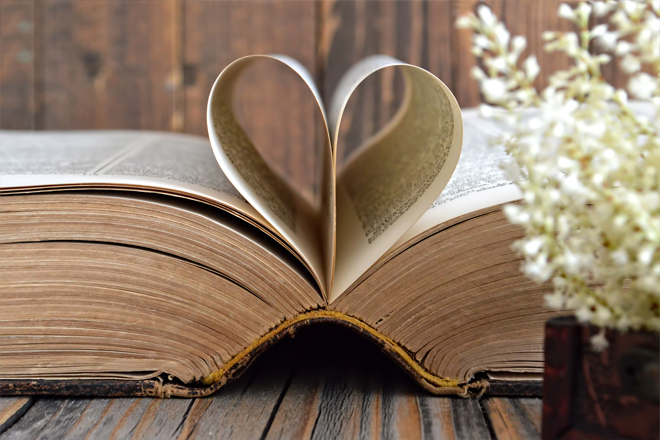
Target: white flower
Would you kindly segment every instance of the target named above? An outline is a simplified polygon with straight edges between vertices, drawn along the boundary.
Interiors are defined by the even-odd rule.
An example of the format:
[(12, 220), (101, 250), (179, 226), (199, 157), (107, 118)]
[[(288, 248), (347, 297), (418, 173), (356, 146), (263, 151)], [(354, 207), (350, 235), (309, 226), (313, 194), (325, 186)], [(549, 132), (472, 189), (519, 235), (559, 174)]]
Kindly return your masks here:
[(488, 78), (481, 82), (481, 89), (487, 100), (491, 102), (496, 102), (504, 98), (507, 90), (505, 82), (499, 78)]
[(514, 36), (511, 42), (512, 51), (518, 54), (522, 53), (527, 46), (527, 41), (525, 37), (521, 36)]
[(480, 116), (484, 118), (492, 118), (495, 114), (495, 112), (494, 107), (490, 106), (486, 104), (480, 104), (479, 109)]
[(530, 217), (529, 213), (523, 211), (519, 206), (515, 205), (508, 205), (504, 207), (504, 212), (507, 217), (512, 223), (521, 224), (527, 223), (529, 221)]
[(477, 14), (486, 27), (491, 27), (496, 24), (497, 20), (496, 16), (492, 12), (490, 8), (484, 5), (480, 5), (477, 10)]
[(606, 50), (613, 50), (616, 46), (618, 39), (618, 34), (615, 32), (604, 32), (596, 37), (596, 41), (601, 49)]
[(502, 23), (498, 23), (500, 24), (495, 28), (495, 34), (498, 42), (501, 46), (505, 46), (509, 44), (510, 37), (510, 33), (509, 32), (504, 26)]
[(460, 17), (459, 17), (457, 21), (456, 22), (456, 26), (459, 28), (470, 28), (472, 25), (473, 21), (470, 16), (465, 15)]
[(543, 245), (545, 241), (543, 237), (535, 237), (531, 239), (526, 241), (524, 245), (524, 251), (527, 256), (535, 256), (539, 251)]
[(540, 67), (538, 63), (535, 55), (532, 55), (526, 59), (524, 63), (524, 67), (527, 77), (529, 81), (533, 81), (537, 77), (540, 72)]
[(580, 2), (582, 3), (579, 3), (576, 9), (577, 14), (583, 22), (587, 21), (591, 12), (592, 8), (589, 4), (585, 2)]
[(589, 307), (585, 306), (582, 306), (575, 311), (575, 314), (577, 318), (580, 322), (588, 322), (592, 319), (593, 315), (593, 314)]
[(502, 73), (507, 73), (508, 69), (508, 67), (505, 59), (501, 57), (494, 57), (496, 58), (491, 58), (489, 59), (487, 64), (491, 67)]
[[(481, 116), (495, 118), (509, 127), (497, 140), (512, 156), (499, 165), (521, 189), (523, 196), (519, 204), (504, 206), (504, 213), (510, 222), (522, 226), (526, 237), (514, 243), (514, 248), (524, 259), (521, 269), (526, 276), (539, 284), (551, 280), (555, 292), (545, 296), (545, 303), (553, 309), (571, 308), (580, 320), (600, 326), (624, 330), (641, 328), (660, 332), (660, 59), (660, 0), (640, 0), (633, 2), (593, 2), (593, 13), (609, 21), (590, 30), (592, 7), (582, 2), (574, 9), (567, 5), (560, 6), (558, 14), (571, 20), (580, 32), (545, 32), (546, 51), (561, 51), (572, 61), (570, 66), (551, 75), (548, 86), (539, 93), (530, 84), (541, 71), (534, 55), (521, 62), (519, 58), (526, 45), (524, 38), (510, 35), (489, 9), (461, 22), (475, 31), (474, 43), (481, 45), (474, 53), (483, 59), (485, 71), (475, 66), (473, 76), (479, 81), (484, 100), (490, 104), (481, 107)], [(655, 109), (655, 115), (639, 116), (631, 112), (626, 91), (612, 86), (603, 79), (601, 68), (613, 56), (620, 57), (623, 70), (633, 74), (627, 88), (635, 98), (645, 100)], [(605, 332), (592, 338), (596, 347), (606, 347)], [(593, 54), (588, 49), (592, 41), (610, 53)]]
[(618, 41), (615, 52), (615, 54), (619, 56), (627, 54), (633, 49), (633, 45), (630, 43), (624, 40), (620, 41)]
[(629, 54), (628, 54), (623, 57), (621, 62), (621, 66), (626, 73), (631, 74), (637, 72), (641, 69), (641, 64), (640, 59)]
[(629, 259), (628, 260), (628, 255), (625, 249), (616, 249), (618, 250), (612, 252), (610, 255), (616, 264), (621, 265), (628, 263)]
[(591, 343), (594, 350), (599, 352), (604, 350), (605, 349), (609, 346), (609, 344), (605, 336), (605, 333), (606, 332), (602, 331), (597, 334), (591, 337)]
[(612, 315), (611, 311), (606, 307), (600, 305), (596, 307), (596, 309), (595, 318), (602, 323), (605, 322), (609, 321), (611, 319)]
[(605, 15), (611, 11), (615, 6), (614, 2), (611, 1), (606, 3), (604, 2), (594, 2), (593, 5), (594, 14), (599, 17), (601, 17)]
[(645, 265), (650, 265), (655, 250), (650, 246), (646, 246), (641, 249), (640, 250), (637, 256), (638, 261)]
[(502, 161), (499, 165), (501, 169), (505, 171), (505, 175), (507, 179), (514, 182), (519, 180), (521, 175), (520, 168), (516, 162), (511, 160), (506, 161)]
[(553, 39), (557, 38), (558, 33), (557, 32), (549, 31), (544, 31), (542, 34), (542, 39), (545, 41), (553, 40)]
[(546, 281), (551, 277), (552, 273), (552, 266), (548, 263), (547, 258), (544, 254), (540, 254), (533, 260), (529, 261), (523, 266), (523, 270), (526, 275), (531, 279), (539, 283), (542, 283)]
[(602, 24), (595, 26), (591, 31), (592, 36), (594, 37), (598, 37), (603, 35), (607, 32), (608, 26), (607, 24)]
[(564, 3), (561, 3), (559, 7), (557, 13), (559, 17), (565, 18), (570, 20), (574, 20), (575, 14), (573, 10), (568, 4)]
[(544, 296), (545, 302), (547, 306), (553, 309), (558, 310), (563, 308), (565, 303), (565, 298), (560, 292), (556, 292), (552, 294), (547, 294)]
[(491, 41), (486, 36), (479, 34), (473, 36), (473, 42), (475, 46), (481, 49), (489, 49), (493, 46), (492, 45)]
[(628, 85), (629, 91), (638, 98), (647, 100), (651, 98), (658, 86), (656, 80), (647, 73), (642, 72), (630, 78)]
[(471, 70), (471, 74), (473, 78), (477, 79), (478, 81), (482, 81), (486, 79), (487, 77), (483, 70), (477, 66), (473, 66)]

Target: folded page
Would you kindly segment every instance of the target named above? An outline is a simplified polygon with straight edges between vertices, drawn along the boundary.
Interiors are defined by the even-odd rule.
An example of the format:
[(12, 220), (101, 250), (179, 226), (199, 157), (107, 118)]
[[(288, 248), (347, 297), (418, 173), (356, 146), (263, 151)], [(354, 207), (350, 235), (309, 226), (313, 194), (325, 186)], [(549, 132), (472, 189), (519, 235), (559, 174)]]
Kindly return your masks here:
[[(208, 104), (207, 119), (209, 134), (215, 157), (229, 179), (245, 198), (287, 241), (304, 259), (324, 292), (328, 292), (332, 281), (335, 237), (334, 162), (325, 120), (325, 114), (319, 95), (309, 73), (296, 61), (280, 55), (255, 55), (242, 58), (231, 63), (218, 77), (212, 89)], [(296, 75), (314, 97), (324, 126), (325, 134), (319, 143), (309, 147), (318, 149), (318, 155), (321, 159), (320, 200), (318, 204), (310, 204), (307, 199), (269, 166), (237, 119), (234, 103), (235, 93), (241, 77), (252, 68), (273, 68), (285, 65)], [(283, 148), (280, 144), (271, 148)]]
[(337, 250), (335, 278), (330, 297), (331, 302), (340, 295), (387, 251), (424, 213), (441, 192), (451, 177), (460, 156), (463, 132), (460, 110), (455, 99), (447, 87), (436, 77), (423, 69), (403, 63), (391, 57), (375, 56), (364, 60), (352, 68), (340, 82), (330, 107), (329, 117), (334, 143), (338, 138), (341, 117), (350, 96), (363, 80), (380, 69), (398, 69), (404, 78), (405, 88), (403, 104), (390, 122), (362, 145), (337, 175)]

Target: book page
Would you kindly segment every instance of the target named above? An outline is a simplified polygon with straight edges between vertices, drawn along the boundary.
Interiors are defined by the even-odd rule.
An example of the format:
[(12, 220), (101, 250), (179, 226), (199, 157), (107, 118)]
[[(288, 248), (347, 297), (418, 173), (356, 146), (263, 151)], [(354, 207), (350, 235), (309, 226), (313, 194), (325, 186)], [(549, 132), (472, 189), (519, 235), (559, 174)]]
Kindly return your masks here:
[(203, 201), (231, 211), (259, 225), (264, 229), (273, 229), (266, 220), (252, 208), (231, 184), (217, 164), (208, 141), (200, 137), (169, 133), (118, 131), (80, 131), (76, 132), (26, 131), (0, 131), (0, 192), (18, 192), (79, 187), (95, 188), (134, 189), (167, 193)]
[(414, 226), (397, 242), (396, 247), (438, 225), (454, 218), (482, 209), (518, 200), (522, 197), (522, 193), (501, 167), (501, 163), (513, 160), (506, 152), (502, 145), (491, 145), (491, 139), (501, 134), (506, 127), (503, 123), (480, 117), (477, 109), (468, 109), (463, 111), (464, 135), (463, 151), (453, 176), (443, 191)]
[[(507, 130), (506, 124), (489, 118), (480, 117), (478, 108), (462, 110), (465, 133), (463, 152), (454, 174), (445, 189), (415, 225), (393, 246), (393, 250), (412, 240), (419, 240), (427, 232), (447, 221), (477, 211), (522, 199), (522, 193), (514, 181), (506, 175), (500, 164), (514, 160), (506, 152), (503, 145), (493, 145), (492, 140)], [(653, 105), (646, 102), (632, 101), (628, 104), (636, 115), (652, 120), (656, 117)], [(532, 117), (537, 110), (528, 109), (524, 117)]]
[[(245, 198), (280, 234), (304, 259), (324, 291), (324, 297), (331, 284), (334, 262), (335, 225), (334, 218), (334, 166), (323, 106), (310, 74), (296, 61), (281, 55), (255, 55), (242, 58), (232, 63), (219, 75), (212, 89), (208, 107), (207, 118), (210, 139), (216, 159), (231, 182)], [(290, 70), (314, 97), (326, 132), (318, 144), (308, 146), (316, 149), (321, 160), (320, 203), (309, 203), (308, 199), (274, 171), (263, 158), (236, 117), (233, 98), (239, 79), (250, 69), (260, 68), (265, 69), (278, 67), (287, 66)], [(271, 148), (284, 148), (281, 144)]]
[(394, 118), (382, 129), (366, 142), (339, 172), (337, 179), (337, 258), (335, 278), (330, 300), (334, 300), (384, 254), (424, 213), (449, 181), (460, 156), (463, 129), (460, 110), (452, 94), (440, 80), (422, 69), (402, 63), (389, 57), (380, 56), (369, 58), (360, 63), (340, 81), (329, 115), (334, 134), (333, 139), (337, 140), (341, 114), (350, 94), (370, 74), (381, 69), (399, 69), (405, 81), (404, 102)]

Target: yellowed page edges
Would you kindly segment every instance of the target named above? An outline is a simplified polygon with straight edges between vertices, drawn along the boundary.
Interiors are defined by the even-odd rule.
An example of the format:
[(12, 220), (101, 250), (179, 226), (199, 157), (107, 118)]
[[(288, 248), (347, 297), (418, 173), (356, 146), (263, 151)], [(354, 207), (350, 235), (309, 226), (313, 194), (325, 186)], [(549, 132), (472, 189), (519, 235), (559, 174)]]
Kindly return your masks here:
[(236, 355), (219, 370), (206, 377), (201, 383), (208, 386), (224, 380), (225, 376), (237, 366), (244, 362), (245, 358), (250, 357), (253, 351), (289, 330), (297, 324), (302, 324), (308, 321), (324, 320), (335, 321), (340, 321), (349, 325), (356, 327), (381, 343), (389, 354), (398, 358), (397, 360), (428, 390), (437, 394), (467, 395), (474, 386), (470, 384), (470, 389), (460, 385), (458, 380), (439, 377), (431, 373), (415, 360), (409, 353), (393, 340), (357, 318), (339, 312), (327, 310), (311, 310), (283, 322)]

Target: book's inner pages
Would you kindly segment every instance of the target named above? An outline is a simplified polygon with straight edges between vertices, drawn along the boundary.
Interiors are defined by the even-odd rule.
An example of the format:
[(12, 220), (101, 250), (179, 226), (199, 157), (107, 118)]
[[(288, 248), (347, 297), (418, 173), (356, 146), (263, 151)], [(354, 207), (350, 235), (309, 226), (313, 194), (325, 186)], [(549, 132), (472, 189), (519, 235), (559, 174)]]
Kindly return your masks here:
[(280, 235), (241, 195), (231, 184), (215, 161), (209, 142), (197, 136), (169, 133), (138, 131), (100, 131), (66, 132), (38, 131), (0, 131), (0, 193), (86, 188), (128, 189), (169, 194), (201, 201), (233, 213), (272, 235)]
[(111, 191), (67, 192), (4, 196), (0, 214), (0, 262), (3, 272), (0, 285), (0, 378), (145, 378), (167, 373), (186, 383), (206, 378), (280, 322), (324, 303), (316, 284), (302, 263), (265, 233), (230, 214), (204, 204), (167, 196)]
[[(387, 56), (374, 56), (366, 58), (355, 65), (341, 78), (334, 93), (327, 118), (318, 92), (308, 72), (297, 62), (281, 55), (254, 55), (234, 61), (219, 75), (212, 89), (207, 114), (210, 140), (219, 163), (229, 179), (241, 193), (280, 233), (307, 262), (330, 302), (334, 300), (374, 263), (417, 221), (446, 185), (459, 159), (462, 140), (462, 123), (458, 104), (448, 88), (431, 73)], [(270, 167), (237, 118), (235, 99), (240, 79), (256, 66), (266, 67), (286, 66), (297, 75), (316, 99), (327, 133), (314, 147), (322, 156), (320, 209), (310, 208), (303, 195)], [(337, 141), (343, 112), (351, 95), (366, 78), (385, 69), (398, 70), (404, 78), (406, 91), (403, 105), (392, 121), (366, 142), (360, 150), (343, 168), (335, 181), (337, 161)]]
[[(434, 233), (448, 221), (476, 211), (521, 199), (522, 193), (516, 184), (516, 180), (523, 179), (524, 175), (517, 167), (514, 160), (506, 151), (500, 138), (511, 129), (503, 122), (481, 117), (477, 108), (463, 110), (464, 135), (463, 150), (455, 171), (445, 189), (425, 213), (396, 243), (388, 253), (394, 255), (402, 249), (422, 239), (426, 235)], [(650, 119), (654, 117), (655, 111), (651, 103), (631, 101), (629, 106), (636, 114)], [(537, 111), (531, 108), (522, 117), (528, 119), (537, 115)]]
[(444, 190), (423, 215), (395, 244), (389, 252), (396, 254), (401, 247), (406, 247), (421, 239), (426, 235), (434, 233), (437, 227), (455, 218), (487, 208), (522, 199), (522, 193), (514, 181), (522, 176), (504, 170), (508, 164), (513, 165), (511, 156), (507, 154), (503, 146), (494, 142), (506, 130), (503, 123), (479, 117), (479, 109), (468, 109), (462, 111), (464, 127), (464, 143), (462, 153), (454, 173)]
[(543, 371), (542, 330), (545, 320), (553, 313), (544, 308), (542, 296), (553, 288), (548, 285), (537, 285), (526, 279), (519, 270), (520, 261), (511, 248), (512, 241), (523, 236), (522, 228), (507, 223), (501, 210), (502, 204), (513, 202), (520, 199), (522, 193), (499, 164), (510, 160), (503, 147), (491, 146), (491, 139), (503, 133), (503, 124), (480, 118), (476, 109), (463, 111), (465, 140), (462, 153), (454, 174), (442, 193), (421, 218), (382, 258), (360, 277), (332, 307), (340, 311), (350, 311), (413, 352), (417, 360), (431, 372), (466, 381), (481, 371), (499, 371), (527, 378)]
[[(424, 213), (437, 197), (449, 180), (460, 157), (463, 130), (460, 109), (449, 89), (433, 75), (419, 68), (404, 64), (388, 57), (374, 57), (366, 59), (346, 74), (346, 83), (357, 77), (351, 88), (340, 82), (332, 107), (340, 115), (333, 118), (341, 125), (341, 112), (346, 105), (348, 97), (364, 78), (376, 70), (394, 69), (401, 73), (405, 84), (403, 103), (391, 121), (362, 145), (337, 174), (337, 258), (335, 279), (329, 301), (334, 301), (393, 245)], [(335, 126), (334, 140), (338, 138), (339, 126)], [(342, 102), (344, 107), (338, 107), (337, 102)]]
[[(309, 74), (302, 65), (287, 57), (255, 55), (239, 59), (224, 69), (213, 86), (209, 100), (207, 119), (210, 139), (216, 159), (231, 182), (249, 202), (287, 241), (304, 259), (325, 293), (332, 282), (334, 259), (335, 228), (334, 211), (334, 160), (328, 135), (322, 103)], [(318, 200), (309, 201), (309, 193), (305, 194), (299, 191), (269, 165), (256, 147), (237, 117), (237, 95), (241, 79), (253, 69), (275, 70), (286, 66), (293, 79), (297, 79), (300, 84), (316, 101), (316, 111), (323, 126), (324, 136), (318, 136), (318, 142), (312, 142), (309, 148), (314, 149), (321, 164), (318, 180)], [(282, 145), (272, 144), (260, 148), (286, 149)], [(283, 103), (281, 111), (287, 111), (287, 105)], [(267, 94), (268, 90), (261, 90), (261, 94)]]
[(511, 249), (511, 242), (523, 236), (522, 228), (508, 223), (498, 206), (453, 219), (430, 235), (381, 262), (346, 293), (329, 306), (334, 310), (350, 314), (364, 321), (406, 348), (421, 365), (433, 374), (467, 382), (480, 371), (504, 371), (518, 373), (541, 373), (543, 368), (543, 328), (545, 320), (557, 313), (546, 309), (542, 296), (553, 288), (548, 285), (538, 285), (524, 277), (520, 270), (520, 260)]

